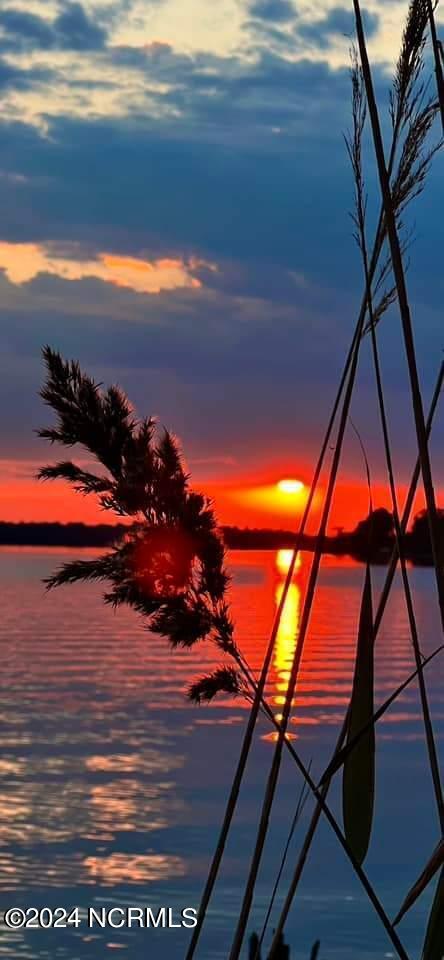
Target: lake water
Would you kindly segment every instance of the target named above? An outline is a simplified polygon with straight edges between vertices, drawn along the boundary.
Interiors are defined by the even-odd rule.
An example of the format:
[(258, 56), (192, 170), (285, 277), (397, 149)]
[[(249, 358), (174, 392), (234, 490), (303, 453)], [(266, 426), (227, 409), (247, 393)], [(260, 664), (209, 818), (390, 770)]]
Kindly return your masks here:
[[(233, 700), (199, 708), (187, 704), (184, 693), (190, 680), (216, 662), (209, 646), (172, 653), (165, 642), (148, 634), (132, 611), (104, 608), (98, 587), (64, 588), (46, 595), (40, 580), (74, 552), (3, 548), (0, 552), (2, 658), (0, 676), (0, 906), (94, 907), (169, 906), (176, 916), (184, 906), (197, 907), (237, 757), (246, 718), (245, 704)], [(439, 839), (426, 758), (417, 687), (412, 685), (378, 726), (375, 832), (365, 868), (392, 916)], [(325, 559), (291, 723), (296, 745), (316, 776), (323, 769), (343, 718), (350, 689), (363, 568), (348, 561)], [(293, 958), (308, 957), (313, 940), (321, 939), (320, 960), (371, 960), (393, 956), (392, 948), (328, 825), (321, 824), (287, 928)], [(87, 929), (84, 924), (64, 930), (0, 930), (0, 957), (33, 960), (102, 960), (108, 956), (182, 960), (189, 937), (189, 930)], [(236, 820), (198, 955), (201, 960), (226, 960), (273, 747), (265, 721), (258, 732)], [(233, 615), (243, 651), (253, 669), (258, 669), (285, 573), (285, 553), (231, 553)], [(402, 590), (397, 580), (377, 645), (377, 699), (380, 703), (411, 671), (413, 662)], [(302, 783), (293, 763), (286, 757), (249, 930), (260, 927)], [(288, 597), (266, 696), (278, 712), (284, 695), (310, 557), (304, 555)], [(411, 570), (422, 649), (427, 653), (441, 642), (432, 571)], [(428, 687), (441, 760), (444, 734), (443, 657), (439, 656), (428, 669)], [(425, 895), (399, 928), (411, 958), (419, 955), (429, 902)], [(312, 808), (308, 802), (294, 839), (289, 867), (295, 860)], [(335, 783), (330, 802), (338, 810), (339, 785)], [(376, 593), (385, 570), (372, 571)]]

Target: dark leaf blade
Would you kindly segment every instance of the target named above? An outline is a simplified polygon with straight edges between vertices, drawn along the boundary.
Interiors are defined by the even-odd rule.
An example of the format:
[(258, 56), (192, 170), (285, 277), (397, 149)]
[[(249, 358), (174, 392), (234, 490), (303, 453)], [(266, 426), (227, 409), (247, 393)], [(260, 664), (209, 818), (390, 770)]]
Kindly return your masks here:
[(402, 918), (413, 905), (431, 881), (439, 869), (444, 866), (444, 840), (442, 840), (435, 849), (432, 855), (418, 879), (409, 891), (403, 902), (402, 906), (395, 919), (394, 924), (399, 923)]
[(439, 878), (429, 918), (422, 956), (422, 960), (441, 960), (444, 955), (444, 867)]
[(361, 605), (356, 660), (347, 736), (347, 742), (352, 740), (366, 725), (370, 724), (367, 731), (358, 741), (344, 762), (343, 781), (343, 815), (345, 835), (348, 843), (358, 863), (363, 864), (369, 845), (373, 819), (375, 780), (375, 734), (374, 725), (370, 723), (374, 713), (374, 655), (372, 597), (370, 569), (367, 565)]

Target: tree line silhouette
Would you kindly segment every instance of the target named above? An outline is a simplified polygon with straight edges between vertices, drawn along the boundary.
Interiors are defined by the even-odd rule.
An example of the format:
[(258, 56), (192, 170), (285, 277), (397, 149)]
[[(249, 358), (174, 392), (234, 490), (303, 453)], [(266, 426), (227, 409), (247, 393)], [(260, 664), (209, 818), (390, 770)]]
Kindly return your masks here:
[[(128, 532), (128, 524), (87, 524), (79, 522), (12, 522), (0, 521), (0, 545), (17, 546), (78, 547), (110, 547)], [(383, 563), (391, 557), (395, 538), (395, 530), (393, 514), (385, 508), (376, 508), (351, 531), (337, 530), (336, 535), (324, 537), (323, 552), (335, 555), (349, 555), (359, 560)], [(221, 527), (224, 544), (229, 549), (252, 550), (272, 550), (293, 548), (297, 539), (302, 550), (311, 551), (315, 548), (316, 537), (305, 534), (301, 537), (289, 530), (269, 528), (242, 528), (230, 525)], [(431, 565), (433, 560), (427, 512), (423, 510), (416, 514), (409, 531), (404, 534), (404, 556), (412, 562), (423, 565)], [(440, 544), (444, 545), (444, 509), (438, 509), (438, 531)]]

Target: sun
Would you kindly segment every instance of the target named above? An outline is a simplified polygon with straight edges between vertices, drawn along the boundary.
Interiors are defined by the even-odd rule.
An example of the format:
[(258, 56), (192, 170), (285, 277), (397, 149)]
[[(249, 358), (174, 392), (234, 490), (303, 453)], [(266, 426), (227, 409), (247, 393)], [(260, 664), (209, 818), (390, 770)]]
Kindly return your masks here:
[(305, 488), (305, 484), (301, 481), (296, 479), (288, 478), (284, 478), (277, 483), (277, 487), (279, 492), (290, 495), (300, 494)]

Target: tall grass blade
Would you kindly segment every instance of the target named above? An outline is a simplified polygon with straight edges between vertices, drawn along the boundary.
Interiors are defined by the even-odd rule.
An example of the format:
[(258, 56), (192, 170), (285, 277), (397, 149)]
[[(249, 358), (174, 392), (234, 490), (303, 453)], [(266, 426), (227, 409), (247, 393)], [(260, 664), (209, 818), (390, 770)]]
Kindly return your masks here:
[[(367, 732), (370, 726), (376, 724), (410, 684), (417, 678), (419, 672), (417, 668), (392, 693), (375, 712), (365, 726), (352, 737), (348, 739), (346, 745), (340, 749), (336, 748), (335, 755), (322, 775), (319, 781), (319, 786), (323, 787), (344, 764), (346, 759), (361, 739)], [(440, 645), (426, 658), (422, 661), (421, 670), (425, 670), (427, 666), (436, 656), (444, 651), (444, 645)]]
[[(314, 809), (306, 835), (302, 846), (276, 928), (275, 938), (282, 932), (286, 925), (293, 901), (297, 891), (321, 816), (322, 810), (322, 803), (318, 801)], [(374, 639), (376, 640), (383, 618), (396, 569), (398, 554), (398, 545), (395, 541), (392, 555), (384, 584), (380, 596), (374, 620)], [(413, 471), (401, 519), (401, 531), (403, 535), (407, 528), (416, 493), (420, 472), (420, 464), (418, 457)], [(444, 380), (444, 363), (441, 362), (432, 398), (426, 425), (427, 437), (430, 435)], [(345, 740), (348, 714), (347, 715), (341, 729), (336, 746), (332, 763), (341, 751)], [(322, 800), (326, 800), (331, 780), (330, 776), (321, 786), (320, 793)]]
[(435, 849), (432, 855), (418, 879), (409, 891), (393, 923), (398, 924), (402, 918), (414, 904), (429, 884), (439, 869), (444, 866), (444, 839), (442, 839)]
[(422, 960), (441, 960), (444, 955), (444, 869), (442, 869), (438, 882), (429, 918), (422, 955)]
[[(243, 740), (241, 750), (227, 802), (222, 824), (202, 895), (196, 923), (186, 955), (185, 960), (193, 960), (197, 948), (210, 901), (218, 875), (231, 825), (236, 808), (253, 738), (256, 722), (259, 714), (282, 614), (293, 577), (299, 549), (296, 544), (287, 573), (281, 597), (272, 627), (268, 644)], [(328, 448), (341, 398), (354, 355), (359, 346), (360, 333), (358, 324), (348, 353), (322, 445), (299, 530), (299, 537), (304, 533)]]
[(363, 864), (369, 845), (373, 820), (375, 777), (375, 728), (371, 722), (374, 712), (374, 655), (372, 593), (370, 568), (367, 564), (362, 598), (355, 669), (347, 733), (347, 743), (364, 727), (370, 723), (364, 736), (362, 736), (345, 760), (343, 774), (343, 812), (345, 836), (358, 862)]

